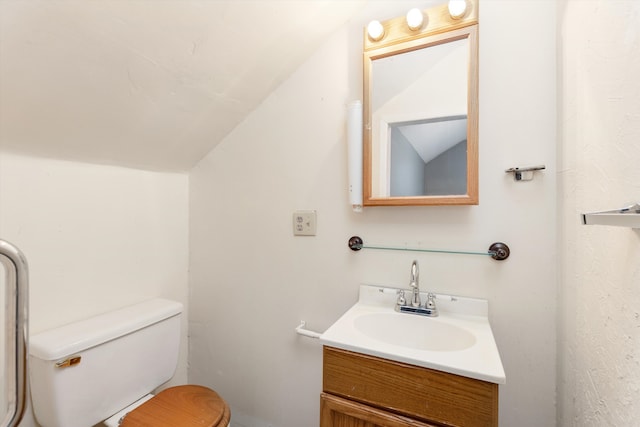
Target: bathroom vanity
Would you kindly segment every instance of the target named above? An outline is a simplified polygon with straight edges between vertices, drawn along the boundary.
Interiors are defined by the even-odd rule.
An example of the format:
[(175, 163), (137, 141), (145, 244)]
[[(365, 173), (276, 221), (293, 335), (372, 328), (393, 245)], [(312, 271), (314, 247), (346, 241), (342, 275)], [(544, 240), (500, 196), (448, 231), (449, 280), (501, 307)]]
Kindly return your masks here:
[(321, 418), (320, 427), (365, 427), (383, 426), (387, 427), (422, 426), (463, 426), (467, 427), (482, 426), (498, 426), (498, 384), (465, 377), (367, 355), (325, 346), (323, 368), (323, 392), (321, 396)]
[(321, 396), (320, 427), (402, 427), (407, 426), (498, 427), (498, 406), (499, 384), (505, 384), (505, 375), (488, 319), (488, 304), (486, 300), (437, 294), (435, 299), (439, 313), (437, 318), (399, 312), (394, 309), (400, 289), (361, 284), (359, 301), (319, 337), (323, 344), (323, 390)]

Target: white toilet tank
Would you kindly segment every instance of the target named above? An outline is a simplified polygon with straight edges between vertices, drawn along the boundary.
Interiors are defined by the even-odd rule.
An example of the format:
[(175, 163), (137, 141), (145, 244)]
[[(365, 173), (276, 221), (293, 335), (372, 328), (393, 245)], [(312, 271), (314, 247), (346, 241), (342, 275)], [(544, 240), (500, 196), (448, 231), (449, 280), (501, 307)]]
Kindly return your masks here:
[(173, 377), (177, 364), (180, 342), (180, 316), (183, 304), (165, 299), (154, 299), (149, 301), (117, 310), (51, 330), (30, 337), (29, 360), (29, 373), (32, 402), (36, 419), (42, 427), (90, 427), (109, 417), (150, 392)]

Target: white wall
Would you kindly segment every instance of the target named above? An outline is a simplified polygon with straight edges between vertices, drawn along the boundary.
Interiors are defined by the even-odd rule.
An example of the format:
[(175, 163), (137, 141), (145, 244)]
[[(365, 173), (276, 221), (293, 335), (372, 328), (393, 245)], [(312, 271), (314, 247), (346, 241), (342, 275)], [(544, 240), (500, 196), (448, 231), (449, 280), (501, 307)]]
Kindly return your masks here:
[(634, 0), (612, 2), (568, 0), (559, 5), (559, 23), (561, 30), (561, 120), (562, 142), (559, 203), (561, 209), (560, 224), (563, 230), (560, 242), (563, 269), (559, 282), (560, 297), (558, 426), (638, 426), (640, 411), (640, 230), (618, 227), (580, 225), (579, 213), (622, 207), (627, 203), (640, 201), (640, 53), (640, 3)]
[[(12, 242), (26, 254), (30, 269), (30, 329), (32, 334), (153, 297), (166, 297), (187, 304), (188, 242), (188, 177), (183, 174), (167, 174), (112, 167), (17, 156), (0, 152), (0, 238)], [(187, 325), (185, 312), (181, 358), (174, 382), (186, 382), (187, 356)], [(29, 413), (22, 426), (35, 425)]]
[[(348, 209), (345, 126), (347, 102), (362, 97), (361, 61), (362, 29), (371, 18), (384, 19), (403, 14), (416, 2), (371, 2), (361, 14), (339, 31), (193, 170), (190, 176), (190, 380), (216, 388), (232, 406), (234, 427), (296, 427), (317, 425), (321, 384), (321, 349), (318, 342), (297, 336), (292, 329), (304, 318), (311, 329), (324, 330), (355, 302), (359, 282), (407, 285), (411, 261), (415, 258), (420, 262), (423, 289), (490, 299), (491, 320), (506, 372), (508, 384), (500, 387), (501, 426), (551, 426), (555, 424), (556, 200), (555, 183), (555, 25), (540, 31), (540, 22), (554, 23), (556, 8), (554, 1), (482, 1), (480, 12), (480, 205), (467, 207), (368, 208), (359, 215)], [(510, 244), (512, 257), (501, 263), (482, 257), (371, 251), (352, 252), (346, 247), (349, 236), (360, 235), (369, 243), (485, 251), (497, 239)], [(297, 209), (318, 210), (318, 236), (293, 237), (290, 214)], [(544, 164), (548, 167), (531, 182), (516, 182), (503, 171), (509, 167)]]

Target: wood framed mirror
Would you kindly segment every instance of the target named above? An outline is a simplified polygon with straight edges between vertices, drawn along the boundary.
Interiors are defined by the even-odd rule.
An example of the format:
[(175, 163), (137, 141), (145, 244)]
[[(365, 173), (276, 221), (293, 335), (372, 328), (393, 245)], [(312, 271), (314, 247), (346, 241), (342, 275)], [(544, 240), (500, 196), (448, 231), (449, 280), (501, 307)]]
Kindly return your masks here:
[(382, 22), (383, 34), (377, 41), (372, 39), (365, 28), (364, 44), (363, 167), (363, 206), (475, 205), (479, 204), (478, 183), (478, 77), (477, 0), (465, 0), (466, 10), (460, 18), (451, 18), (447, 3), (422, 11), (423, 23), (416, 31), (410, 29), (404, 16)]

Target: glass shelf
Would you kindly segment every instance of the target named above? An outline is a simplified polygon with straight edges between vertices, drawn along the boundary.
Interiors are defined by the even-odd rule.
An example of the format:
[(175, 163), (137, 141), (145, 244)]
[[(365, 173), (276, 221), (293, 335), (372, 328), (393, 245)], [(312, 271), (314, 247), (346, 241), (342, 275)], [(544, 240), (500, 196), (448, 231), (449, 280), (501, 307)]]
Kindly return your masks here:
[(510, 254), (510, 249), (505, 243), (499, 242), (491, 244), (488, 250), (483, 252), (475, 251), (449, 250), (415, 248), (399, 247), (383, 246), (365, 245), (362, 239), (358, 236), (354, 236), (349, 239), (348, 245), (351, 250), (356, 251), (363, 249), (385, 250), (398, 251), (420, 252), (429, 253), (440, 253), (462, 255), (468, 255), (489, 256), (495, 260), (501, 261), (507, 259)]

